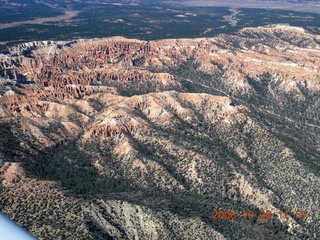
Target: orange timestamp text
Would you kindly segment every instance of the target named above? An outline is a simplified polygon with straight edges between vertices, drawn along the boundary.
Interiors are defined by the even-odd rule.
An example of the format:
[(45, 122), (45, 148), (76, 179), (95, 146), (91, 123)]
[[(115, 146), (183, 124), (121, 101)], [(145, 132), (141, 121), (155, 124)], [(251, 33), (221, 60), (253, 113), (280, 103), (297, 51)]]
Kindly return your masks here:
[(280, 210), (276, 212), (272, 212), (271, 210), (260, 210), (259, 212), (250, 210), (245, 210), (241, 212), (238, 212), (234, 210), (213, 210), (212, 213), (212, 217), (210, 218), (217, 220), (232, 220), (241, 218), (246, 219), (271, 219), (275, 218), (284, 219), (282, 218), (288, 219), (290, 215), (292, 218), (296, 218), (298, 220), (306, 218), (307, 216), (308, 211), (306, 210), (297, 210), (292, 213), (294, 214), (292, 214), (287, 210), (284, 211)]

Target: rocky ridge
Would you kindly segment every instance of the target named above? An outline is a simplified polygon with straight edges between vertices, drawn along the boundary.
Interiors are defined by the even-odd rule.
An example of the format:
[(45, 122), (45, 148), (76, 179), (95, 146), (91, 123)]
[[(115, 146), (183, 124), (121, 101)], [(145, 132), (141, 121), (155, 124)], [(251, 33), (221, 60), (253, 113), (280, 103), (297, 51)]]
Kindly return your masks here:
[[(211, 239), (213, 235), (218, 239), (255, 239), (259, 235), (267, 238), (290, 239), (317, 238), (319, 234), (319, 162), (320, 137), (319, 126), (320, 57), (319, 36), (309, 34), (299, 27), (277, 26), (243, 29), (236, 35), (222, 35), (208, 39), (172, 39), (147, 42), (119, 37), (61, 42), (31, 42), (12, 47), (0, 56), (0, 82), (1, 150), (2, 210), (41, 239), (52, 239), (56, 235), (70, 239), (80, 239), (72, 236), (73, 228), (84, 239), (102, 239), (108, 237), (116, 239), (148, 239), (151, 235), (154, 239), (187, 238), (191, 232), (201, 239)], [(43, 206), (26, 208), (34, 200), (27, 198), (16, 198), (26, 206), (10, 205), (22, 188), (27, 197), (31, 185), (51, 189), (49, 196), (40, 191), (36, 196), (58, 203), (68, 214), (52, 226), (52, 219), (42, 222), (37, 216), (32, 224), (26, 224), (28, 218), (43, 210)], [(270, 209), (274, 214), (274, 219), (251, 221), (242, 219), (222, 222), (211, 220), (212, 209), (236, 209), (236, 211)], [(308, 209), (308, 218), (297, 221), (294, 212), (299, 209)], [(276, 219), (276, 213), (285, 209), (291, 211), (288, 219)], [(45, 207), (57, 216), (61, 216), (55, 205)], [(73, 222), (74, 213), (78, 220)], [(14, 144), (8, 145), (8, 138)]]

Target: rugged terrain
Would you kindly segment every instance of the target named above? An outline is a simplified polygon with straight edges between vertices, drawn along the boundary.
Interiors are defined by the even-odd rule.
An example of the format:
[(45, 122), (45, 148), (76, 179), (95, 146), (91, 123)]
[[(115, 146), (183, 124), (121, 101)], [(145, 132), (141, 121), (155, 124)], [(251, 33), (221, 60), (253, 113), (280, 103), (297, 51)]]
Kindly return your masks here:
[[(316, 239), (320, 237), (319, 213), (320, 169), (320, 124), (319, 120), (320, 94), (320, 36), (307, 33), (304, 29), (282, 25), (243, 29), (235, 35), (220, 35), (214, 38), (143, 41), (119, 37), (61, 42), (46, 41), (25, 43), (9, 48), (0, 55), (0, 142), (1, 183), (0, 194), (0, 210), (19, 223), (40, 239), (273, 239)], [(274, 214), (272, 219), (246, 219), (242, 216), (236, 219), (212, 219), (213, 209), (236, 210), (239, 216), (243, 211), (252, 210), (258, 215), (261, 210), (270, 210)], [(307, 218), (296, 219), (296, 210), (308, 210)], [(288, 210), (288, 218), (279, 219), (279, 212)]]

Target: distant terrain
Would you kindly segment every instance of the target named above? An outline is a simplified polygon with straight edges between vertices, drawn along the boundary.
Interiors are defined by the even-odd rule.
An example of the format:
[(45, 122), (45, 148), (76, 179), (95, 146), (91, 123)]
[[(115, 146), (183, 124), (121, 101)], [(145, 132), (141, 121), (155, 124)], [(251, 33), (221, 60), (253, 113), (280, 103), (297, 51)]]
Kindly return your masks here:
[[(234, 1), (230, 4), (224, 1), (220, 7), (220, 1), (196, 1), (196, 5), (193, 1), (174, 2), (160, 1), (56, 1), (45, 0), (39, 1), (26, 1), (0, 0), (0, 50), (17, 43), (36, 40), (65, 40), (85, 38), (120, 36), (145, 40), (149, 40), (169, 38), (177, 38), (212, 37), (222, 33), (236, 33), (240, 28), (263, 26), (282, 23), (303, 27), (312, 33), (319, 33), (320, 20), (317, 2), (313, 3), (312, 11), (303, 11), (308, 4), (301, 4), (297, 7), (285, 8), (277, 7), (279, 2), (272, 4), (273, 8), (266, 7), (270, 2), (257, 1), (258, 5), (252, 4), (246, 4), (242, 1)], [(290, 2), (290, 6), (294, 6), (294, 3)]]
[(303, 12), (311, 12), (320, 13), (320, 0), (241, 0), (243, 1), (235, 0), (227, 0), (223, 1), (217, 0), (186, 0), (180, 1), (170, 0), (166, 0), (166, 2), (176, 3), (185, 5), (190, 6), (205, 6), (209, 7), (218, 6), (226, 6), (242, 8), (255, 8), (270, 9), (287, 10)]

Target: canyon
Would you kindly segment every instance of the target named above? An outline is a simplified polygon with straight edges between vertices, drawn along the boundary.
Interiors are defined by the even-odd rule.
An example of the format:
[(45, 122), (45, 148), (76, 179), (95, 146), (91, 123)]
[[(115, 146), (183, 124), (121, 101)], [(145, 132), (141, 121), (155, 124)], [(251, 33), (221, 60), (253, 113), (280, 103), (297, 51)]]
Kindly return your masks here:
[[(232, 35), (219, 35), (213, 38), (169, 39), (146, 41), (116, 37), (67, 41), (38, 41), (20, 44), (7, 48), (0, 56), (0, 210), (16, 221), (40, 239), (190, 239), (260, 239), (319, 239), (320, 141), (320, 36), (309, 33), (302, 28), (285, 25), (272, 25), (267, 27), (245, 28)], [(240, 215), (244, 210), (252, 210), (258, 215), (261, 210), (270, 210), (273, 214), (272, 219), (212, 219), (213, 209), (234, 210)], [(308, 210), (307, 218), (296, 219), (296, 210)], [(277, 212), (286, 210), (290, 212), (288, 218), (278, 218)]]

